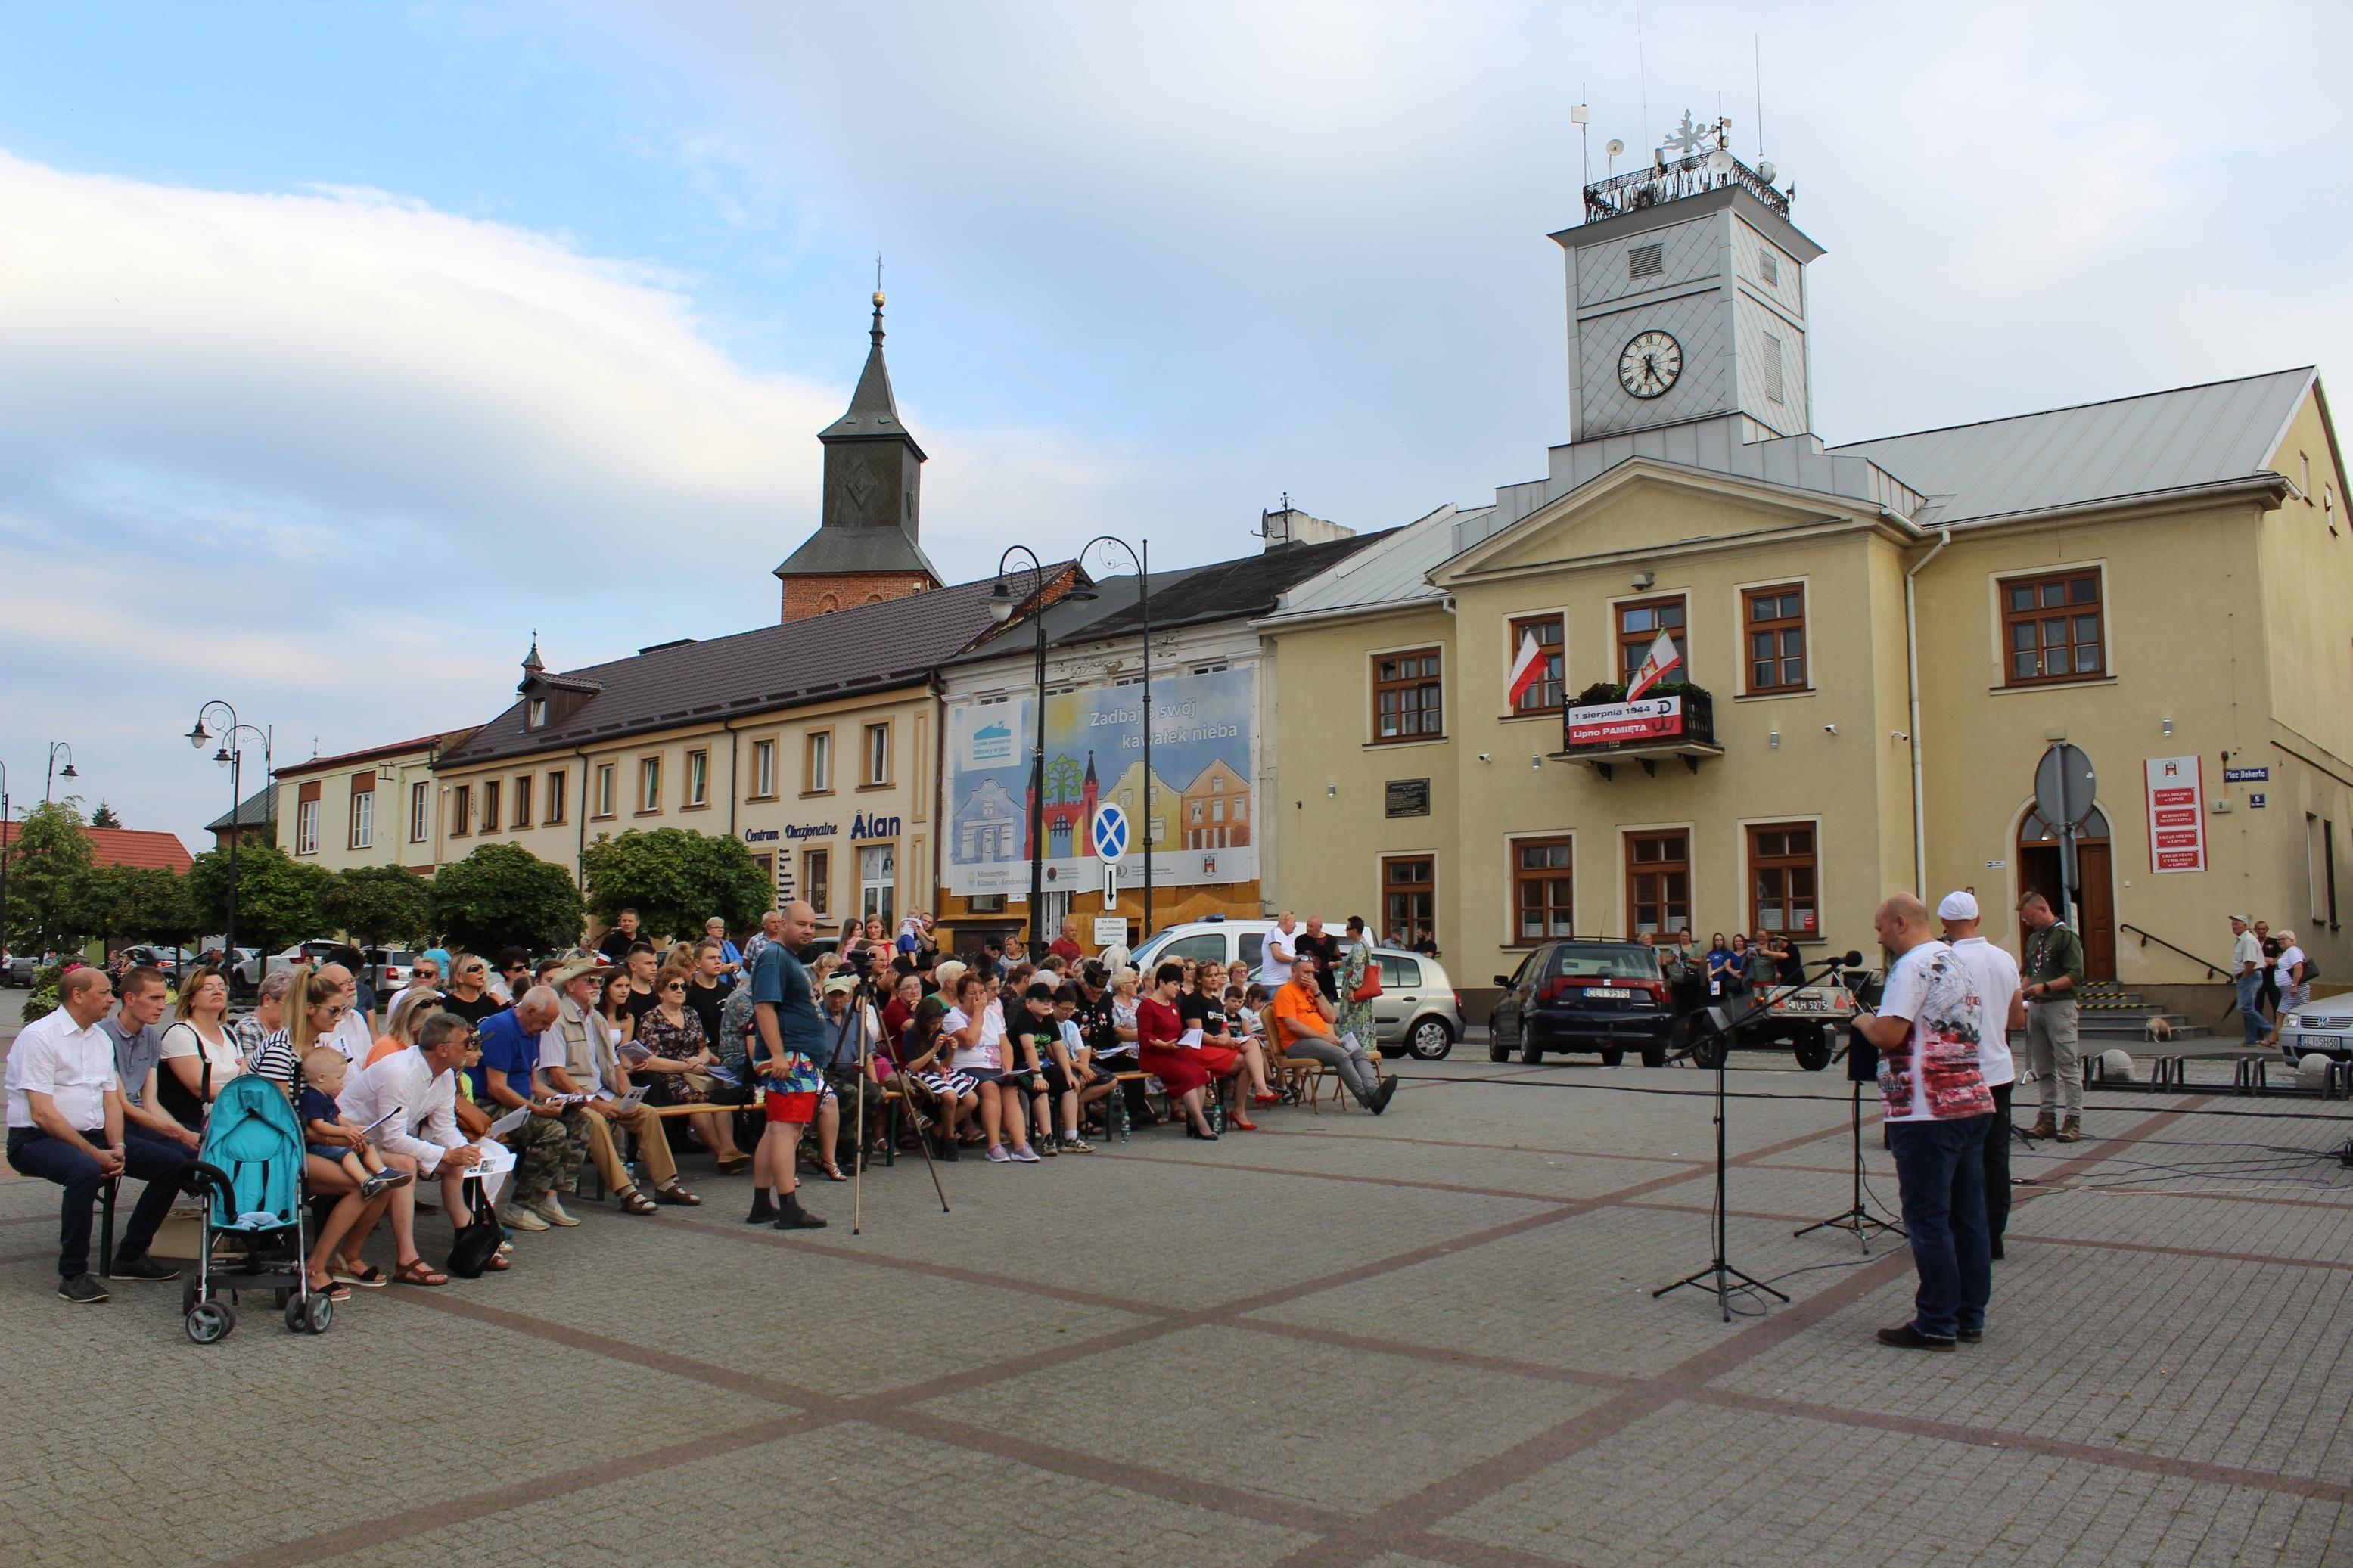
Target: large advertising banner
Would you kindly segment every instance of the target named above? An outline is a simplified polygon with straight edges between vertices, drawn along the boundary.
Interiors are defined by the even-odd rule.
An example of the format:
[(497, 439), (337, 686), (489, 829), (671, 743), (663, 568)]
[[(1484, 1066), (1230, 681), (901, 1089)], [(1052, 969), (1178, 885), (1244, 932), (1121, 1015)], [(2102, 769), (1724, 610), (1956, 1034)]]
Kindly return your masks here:
[(2146, 785), (2152, 871), (2159, 873), (2201, 872), (2207, 869), (2207, 857), (2201, 757), (2192, 756), (2145, 759)]
[[(1150, 826), (1155, 882), (1173, 886), (1250, 881), (1258, 877), (1254, 667), (1155, 679)], [(1146, 824), (1141, 687), (1092, 686), (1045, 699), (1044, 834), (1047, 889), (1101, 892), (1103, 874), (1089, 840), (1095, 808), (1103, 802), (1118, 802), (1134, 826), (1122, 876), (1139, 879)], [(960, 702), (948, 714), (950, 826), (945, 881), (952, 893), (1026, 895), (1029, 887), (1029, 800), (1037, 699), (1028, 693), (990, 703)]]

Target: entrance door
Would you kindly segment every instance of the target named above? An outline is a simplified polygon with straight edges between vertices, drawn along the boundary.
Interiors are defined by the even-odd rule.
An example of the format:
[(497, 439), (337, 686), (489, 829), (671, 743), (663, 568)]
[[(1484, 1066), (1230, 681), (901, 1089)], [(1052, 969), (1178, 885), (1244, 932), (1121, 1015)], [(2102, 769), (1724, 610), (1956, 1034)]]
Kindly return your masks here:
[[(2116, 978), (2116, 931), (2111, 847), (2105, 815), (2094, 811), (2076, 840), (2081, 907), (2077, 915), (2088, 980), (2105, 981)], [(2067, 910), (2063, 896), (2062, 855), (2057, 835), (2031, 810), (2021, 825), (2017, 860), (2021, 895), (2041, 891), (2055, 910)]]

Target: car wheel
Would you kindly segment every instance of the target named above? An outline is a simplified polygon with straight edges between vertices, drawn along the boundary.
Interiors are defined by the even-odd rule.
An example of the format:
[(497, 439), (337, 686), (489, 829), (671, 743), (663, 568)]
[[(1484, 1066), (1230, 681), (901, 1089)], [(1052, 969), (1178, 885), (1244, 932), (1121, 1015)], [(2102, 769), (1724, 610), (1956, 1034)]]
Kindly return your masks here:
[(1522, 1046), (1520, 1052), (1520, 1061), (1525, 1065), (1533, 1067), (1543, 1065), (1544, 1052), (1540, 1047), (1528, 1043)]
[(1795, 1058), (1801, 1068), (1810, 1072), (1820, 1071), (1828, 1066), (1832, 1057), (1832, 1047), (1824, 1035), (1818, 1030), (1799, 1037), (1795, 1045)]
[(1510, 1060), (1511, 1051), (1507, 1043), (1491, 1037), (1489, 1047), (1490, 1061), (1496, 1063), (1504, 1063)]
[(1607, 1068), (1618, 1068), (1622, 1064), (1624, 1053), (1621, 1049), (1606, 1049), (1599, 1052), (1601, 1065)]
[(1704, 1070), (1714, 1070), (1723, 1065), (1728, 1053), (1726, 1042), (1721, 1037), (1712, 1037), (1702, 1040), (1694, 1047), (1690, 1058)]
[(1453, 1044), (1452, 1029), (1443, 1019), (1432, 1016), (1419, 1020), (1412, 1025), (1408, 1037), (1408, 1050), (1417, 1060), (1430, 1061), (1442, 1060), (1450, 1054)]

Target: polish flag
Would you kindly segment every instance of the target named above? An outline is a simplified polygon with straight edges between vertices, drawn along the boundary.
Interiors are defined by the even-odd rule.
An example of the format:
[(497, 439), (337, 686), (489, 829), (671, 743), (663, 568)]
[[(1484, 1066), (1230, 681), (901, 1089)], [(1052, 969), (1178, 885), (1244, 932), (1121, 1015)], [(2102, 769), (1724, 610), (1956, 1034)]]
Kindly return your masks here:
[(1633, 700), (1665, 679), (1669, 672), (1681, 667), (1683, 658), (1671, 636), (1662, 630), (1627, 689), (1627, 700)]
[(1533, 633), (1525, 633), (1511, 674), (1507, 696), (1507, 706), (1517, 707), (1525, 694), (1545, 679), (1548, 662)]

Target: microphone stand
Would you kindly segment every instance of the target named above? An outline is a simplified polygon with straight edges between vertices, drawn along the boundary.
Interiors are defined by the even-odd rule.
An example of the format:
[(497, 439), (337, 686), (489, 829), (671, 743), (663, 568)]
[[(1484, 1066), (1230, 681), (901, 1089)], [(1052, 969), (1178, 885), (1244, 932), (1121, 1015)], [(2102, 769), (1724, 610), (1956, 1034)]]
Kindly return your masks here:
[[(878, 994), (871, 978), (860, 975), (843, 1016), (837, 1026), (832, 1059), (838, 1061), (843, 1039), (854, 1037), (857, 1043), (858, 1104), (855, 1111), (853, 1140), (853, 1237), (862, 1234), (862, 1175), (867, 1163), (863, 1110), (872, 1047), (879, 1042), (871, 1041), (864, 1025), (868, 1006), (876, 1001)], [(951, 1210), (923, 1131), (926, 1120), (902, 1088), (905, 1105), (916, 1126), (918, 1145), (945, 1214)]]
[[(1741, 1024), (1723, 1017), (1721, 1008), (1710, 1006), (1693, 1016), (1704, 1024), (1704, 1034), (1678, 1055), (1688, 1058), (1703, 1040), (1717, 1041), (1714, 1113), (1716, 1152), (1715, 1199), (1712, 1219), (1713, 1257), (1704, 1268), (1652, 1292), (1653, 1300), (1687, 1286), (1713, 1291), (1717, 1297), (1720, 1314), (1724, 1322), (1730, 1322), (1729, 1296), (1736, 1287), (1762, 1292), (1786, 1303), (1791, 1298), (1730, 1264), (1726, 1257), (1728, 1213), (1727, 1077), (1733, 1034)], [(1782, 996), (1791, 994), (1807, 983), (1802, 979), (1744, 1010), (1742, 1020), (1767, 1010)], [(1845, 967), (1848, 957), (1860, 962), (1859, 952), (1824, 961), (1825, 973)]]

